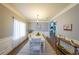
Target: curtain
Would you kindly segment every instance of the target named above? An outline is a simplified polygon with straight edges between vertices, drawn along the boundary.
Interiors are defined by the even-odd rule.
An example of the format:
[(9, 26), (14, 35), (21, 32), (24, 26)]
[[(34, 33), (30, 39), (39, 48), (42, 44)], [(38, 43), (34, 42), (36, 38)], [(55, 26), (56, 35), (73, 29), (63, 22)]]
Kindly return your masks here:
[(13, 35), (14, 39), (19, 39), (26, 35), (26, 24), (22, 22), (15, 19), (14, 20), (14, 30)]

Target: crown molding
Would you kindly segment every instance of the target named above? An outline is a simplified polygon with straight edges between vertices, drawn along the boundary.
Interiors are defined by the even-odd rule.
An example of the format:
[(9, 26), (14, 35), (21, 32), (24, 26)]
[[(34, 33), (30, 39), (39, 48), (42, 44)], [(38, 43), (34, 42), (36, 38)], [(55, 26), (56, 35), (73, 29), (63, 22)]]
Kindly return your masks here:
[(53, 20), (54, 20), (59, 16), (70, 10), (72, 8), (76, 6), (77, 4), (78, 3), (73, 3), (71, 4), (70, 4), (60, 12), (51, 19), (50, 22)]
[[(54, 19), (55, 19), (59, 16), (63, 14), (72, 8), (77, 5), (77, 3), (73, 3), (71, 4), (70, 4), (60, 12), (51, 19), (52, 20), (46, 21), (39, 21), (42, 22), (49, 22), (53, 20)], [(22, 14), (17, 11), (9, 4), (2, 3), (2, 5), (10, 10), (18, 16), (22, 18), (22, 19), (26, 19)], [(36, 21), (32, 21), (30, 22), (34, 22)]]
[(14, 9), (10, 4), (2, 3), (3, 6), (7, 8), (14, 13), (19, 17), (23, 19), (26, 19), (23, 15)]

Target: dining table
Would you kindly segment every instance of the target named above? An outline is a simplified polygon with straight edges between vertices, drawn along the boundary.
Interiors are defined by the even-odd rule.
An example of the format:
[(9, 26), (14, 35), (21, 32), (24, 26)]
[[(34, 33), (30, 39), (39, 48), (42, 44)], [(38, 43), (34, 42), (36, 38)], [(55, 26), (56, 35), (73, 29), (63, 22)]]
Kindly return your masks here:
[(44, 34), (40, 32), (35, 32), (33, 33), (29, 33), (28, 37), (30, 42), (32, 42), (32, 40), (37, 41), (37, 39), (40, 39), (38, 41), (41, 41), (42, 45), (41, 44), (42, 50), (43, 53), (45, 50), (45, 38), (43, 36)]

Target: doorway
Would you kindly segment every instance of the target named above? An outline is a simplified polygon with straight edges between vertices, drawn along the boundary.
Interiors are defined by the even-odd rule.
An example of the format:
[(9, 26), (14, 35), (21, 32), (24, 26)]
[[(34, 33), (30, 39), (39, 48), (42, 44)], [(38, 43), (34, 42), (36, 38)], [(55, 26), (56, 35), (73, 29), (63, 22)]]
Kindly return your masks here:
[(50, 24), (49, 29), (50, 27), (49, 35), (50, 33), (50, 42), (53, 48), (54, 47), (55, 49), (56, 45), (56, 21), (54, 20), (55, 21), (51, 21)]

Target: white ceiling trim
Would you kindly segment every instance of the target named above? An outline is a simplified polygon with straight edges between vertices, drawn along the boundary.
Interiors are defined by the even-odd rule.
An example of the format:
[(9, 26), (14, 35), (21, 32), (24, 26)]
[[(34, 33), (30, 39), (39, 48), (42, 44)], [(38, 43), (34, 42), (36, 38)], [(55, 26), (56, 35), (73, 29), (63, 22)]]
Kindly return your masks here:
[(18, 16), (22, 18), (23, 19), (27, 19), (17, 11), (12, 7), (8, 4), (2, 3), (3, 6), (7, 8)]
[(60, 12), (49, 21), (55, 20), (58, 16), (59, 16), (63, 14), (78, 4), (76, 3), (73, 4), (73, 3), (69, 5)]

